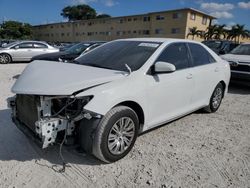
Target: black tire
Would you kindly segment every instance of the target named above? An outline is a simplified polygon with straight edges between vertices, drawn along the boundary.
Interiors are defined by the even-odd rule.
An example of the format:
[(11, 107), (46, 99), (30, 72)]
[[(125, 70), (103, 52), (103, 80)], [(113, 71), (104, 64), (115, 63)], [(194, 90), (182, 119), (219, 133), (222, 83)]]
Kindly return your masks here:
[(204, 108), (204, 112), (205, 111), (209, 113), (212, 113), (217, 111), (219, 108), (221, 104), (224, 93), (224, 88), (222, 84), (223, 83), (219, 83), (215, 88), (212, 95), (210, 99), (209, 105), (208, 106)]
[(12, 59), (10, 55), (5, 53), (1, 54), (0, 55), (0, 64), (7, 64), (12, 62)]
[[(128, 107), (124, 106), (117, 106), (112, 109), (103, 117), (96, 130), (93, 142), (93, 155), (104, 162), (109, 163), (114, 162), (122, 158), (127, 155), (132, 148), (135, 142), (138, 135), (139, 125), (139, 121), (137, 115), (134, 110)], [(122, 135), (118, 136), (112, 141), (110, 140), (114, 135), (112, 131), (118, 127), (119, 127), (119, 135), (122, 131), (123, 137)], [(127, 134), (131, 134), (133, 131), (133, 137), (131, 136), (126, 138), (126, 143), (125, 140), (123, 130)], [(130, 133), (128, 131), (126, 132), (126, 127), (134, 127)], [(118, 150), (125, 150), (118, 153), (114, 153), (115, 148), (119, 148)], [(112, 144), (114, 144), (115, 142), (114, 149), (110, 149)], [(116, 144), (119, 142), (120, 144)], [(127, 145), (125, 148), (125, 144)], [(123, 145), (123, 147), (120, 146)]]

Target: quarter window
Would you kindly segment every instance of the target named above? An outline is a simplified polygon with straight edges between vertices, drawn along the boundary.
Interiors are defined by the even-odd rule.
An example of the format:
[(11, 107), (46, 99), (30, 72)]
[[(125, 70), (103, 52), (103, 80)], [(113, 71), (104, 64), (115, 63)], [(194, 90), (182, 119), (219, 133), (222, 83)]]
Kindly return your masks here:
[(193, 61), (193, 66), (197, 66), (204, 65), (216, 62), (215, 60), (208, 52), (205, 48), (198, 44), (192, 43), (187, 44), (189, 45), (190, 50)]
[(172, 44), (166, 48), (158, 58), (157, 61), (161, 61), (170, 63), (175, 65), (177, 71), (178, 70), (184, 69), (188, 67), (189, 67), (189, 60), (188, 51), (186, 46), (185, 43), (174, 43), (176, 44)]

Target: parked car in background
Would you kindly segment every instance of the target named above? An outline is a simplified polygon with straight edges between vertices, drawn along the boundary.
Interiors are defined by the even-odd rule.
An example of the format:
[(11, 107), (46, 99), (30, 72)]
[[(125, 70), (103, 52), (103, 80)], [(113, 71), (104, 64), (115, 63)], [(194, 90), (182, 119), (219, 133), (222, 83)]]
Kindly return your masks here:
[(59, 47), (59, 51), (65, 51), (75, 45), (79, 43), (65, 43), (67, 44), (63, 44), (61, 45), (63, 46)]
[(174, 39), (140, 38), (142, 39), (123, 39), (110, 42), (95, 49), (78, 58), (72, 63), (64, 63), (41, 61), (35, 61), (28, 65), (12, 88), (12, 92), (16, 93), (16, 97), (9, 101), (13, 109), (13, 120), (17, 126), (27, 134), (32, 135), (41, 142), (43, 148), (47, 148), (60, 140), (60, 134), (62, 142), (69, 138), (73, 139), (87, 152), (108, 163), (116, 161), (126, 156), (133, 146), (138, 134), (186, 115), (202, 108), (209, 112), (217, 111), (224, 96), (227, 92), (230, 76), (229, 64), (216, 55), (212, 50), (200, 43), (188, 40)]
[(5, 40), (0, 40), (0, 48), (4, 47), (5, 46), (10, 43), (16, 42), (16, 40), (9, 40), (3, 39)]
[(245, 44), (241, 44), (237, 47), (227, 54), (221, 56), (221, 58), (228, 61), (230, 65), (231, 69), (231, 75), (232, 80), (246, 81), (250, 84), (250, 43), (243, 43)]
[(11, 43), (7, 45), (0, 49), (0, 64), (6, 64), (17, 61), (30, 61), (32, 57), (36, 56), (36, 55), (48, 53), (57, 52), (60, 50), (56, 48), (55, 48), (44, 42), (36, 41), (19, 41), (21, 42), (17, 42)]
[(79, 56), (87, 50), (88, 51), (99, 45), (104, 44), (104, 42), (84, 42), (77, 44), (73, 46), (65, 51), (58, 52), (46, 54), (36, 56), (32, 58), (32, 62), (34, 60), (41, 60), (56, 61), (69, 62), (73, 60)]
[(231, 41), (223, 40), (210, 40), (206, 41), (201, 42), (211, 49), (217, 54), (226, 54), (239, 45), (240, 44), (235, 43)]

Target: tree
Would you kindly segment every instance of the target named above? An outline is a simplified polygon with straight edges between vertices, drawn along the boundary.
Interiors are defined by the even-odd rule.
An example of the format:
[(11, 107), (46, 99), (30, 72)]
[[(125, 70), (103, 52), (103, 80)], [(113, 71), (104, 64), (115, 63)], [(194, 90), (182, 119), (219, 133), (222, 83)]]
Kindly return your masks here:
[(245, 30), (245, 25), (241, 25), (237, 24), (233, 26), (232, 26), (231, 30), (228, 31), (228, 37), (226, 38), (230, 39), (235, 40), (235, 44), (237, 41), (239, 44), (240, 38), (240, 37), (243, 38), (248, 38), (249, 36), (250, 31), (246, 29)]
[(225, 27), (227, 25), (224, 24), (222, 25), (215, 25), (214, 32), (213, 38), (214, 36), (214, 38), (220, 40), (223, 35), (223, 40), (226, 36), (226, 32)]
[(84, 20), (99, 18), (104, 18), (111, 17), (110, 15), (106, 14), (97, 15), (96, 10), (88, 5), (82, 4), (83, 5), (68, 6), (63, 9), (61, 14), (64, 18), (68, 18), (69, 21)]
[(199, 36), (202, 37), (202, 31), (201, 30), (197, 30), (197, 27), (193, 27), (193, 29), (192, 27), (187, 35), (188, 38), (191, 34), (192, 38), (193, 41), (195, 36)]
[(100, 14), (99, 16), (98, 14), (96, 18), (110, 18), (111, 16), (107, 14)]
[(209, 40), (213, 38), (213, 34), (214, 35), (216, 31), (217, 25), (210, 25), (212, 26), (208, 26), (207, 31), (204, 35), (205, 40)]
[(32, 38), (32, 26), (30, 24), (18, 22), (16, 21), (7, 21), (1, 24), (0, 25), (0, 38), (11, 39), (27, 39)]

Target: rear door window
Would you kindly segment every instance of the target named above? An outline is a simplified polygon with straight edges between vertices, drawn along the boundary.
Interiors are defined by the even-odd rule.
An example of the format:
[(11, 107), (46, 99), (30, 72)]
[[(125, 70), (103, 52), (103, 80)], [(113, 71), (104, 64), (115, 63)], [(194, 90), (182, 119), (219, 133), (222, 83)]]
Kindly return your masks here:
[(39, 43), (34, 43), (34, 47), (37, 48), (48, 48), (45, 44)]
[(198, 66), (205, 65), (216, 62), (215, 60), (204, 47), (198, 44), (192, 43), (188, 43), (190, 50), (193, 62), (193, 66)]

